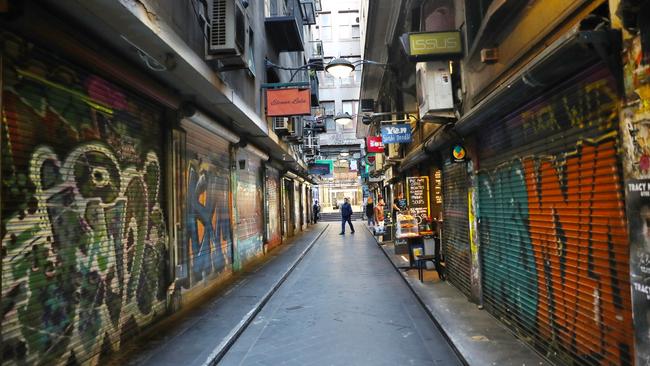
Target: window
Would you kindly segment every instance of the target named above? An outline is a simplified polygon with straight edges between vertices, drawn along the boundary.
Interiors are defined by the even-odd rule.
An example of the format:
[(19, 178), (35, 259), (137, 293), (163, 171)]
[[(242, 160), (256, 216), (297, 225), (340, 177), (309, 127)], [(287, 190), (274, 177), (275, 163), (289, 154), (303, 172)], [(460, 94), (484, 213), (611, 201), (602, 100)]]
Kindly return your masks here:
[[(347, 77), (341, 79), (341, 86), (354, 86), (359, 84), (361, 80), (361, 65), (356, 65), (355, 70)], [(344, 56), (342, 57), (353, 63), (362, 59), (358, 56)]]
[(335, 112), (335, 101), (320, 101), (320, 105), (324, 111), (325, 123), (327, 132), (332, 132), (336, 130), (336, 125), (334, 120)]
[(358, 38), (360, 37), (359, 22), (359, 14), (357, 10), (352, 11), (341, 11), (338, 13), (339, 35), (338, 39), (347, 39)]
[(326, 41), (332, 40), (331, 13), (319, 13), (319, 19), (317, 27), (316, 25), (318, 39)]
[[(319, 76), (319, 86), (324, 88), (328, 88), (335, 87), (336, 85), (336, 78), (327, 72), (325, 71), (320, 71), (318, 72)], [(332, 57), (325, 57), (323, 61), (326, 66), (332, 59)]]
[(254, 52), (255, 51), (254, 44), (254, 34), (253, 30), (249, 27), (249, 42), (248, 55), (248, 59), (247, 61), (249, 70), (253, 76), (254, 78), (256, 75)]
[(493, 0), (465, 0), (466, 17), (467, 27), (467, 32), (468, 46), (472, 45), (479, 29), (482, 21), (489, 7)]
[[(346, 113), (346, 112), (352, 116), (356, 115), (358, 111), (359, 104), (358, 100), (344, 100), (342, 103), (342, 113)], [(354, 122), (343, 126), (343, 130), (354, 130), (356, 126)], [(353, 117), (353, 121), (355, 120)]]

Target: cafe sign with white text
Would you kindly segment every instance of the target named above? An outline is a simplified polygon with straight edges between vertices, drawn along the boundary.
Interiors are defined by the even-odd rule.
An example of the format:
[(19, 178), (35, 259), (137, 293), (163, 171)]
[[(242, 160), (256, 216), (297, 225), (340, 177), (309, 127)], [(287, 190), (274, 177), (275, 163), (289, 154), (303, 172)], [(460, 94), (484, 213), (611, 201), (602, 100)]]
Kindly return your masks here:
[(267, 89), (266, 93), (267, 109), (267, 117), (279, 117), (303, 115), (311, 115), (311, 97), (309, 88), (285, 88), (283, 89)]

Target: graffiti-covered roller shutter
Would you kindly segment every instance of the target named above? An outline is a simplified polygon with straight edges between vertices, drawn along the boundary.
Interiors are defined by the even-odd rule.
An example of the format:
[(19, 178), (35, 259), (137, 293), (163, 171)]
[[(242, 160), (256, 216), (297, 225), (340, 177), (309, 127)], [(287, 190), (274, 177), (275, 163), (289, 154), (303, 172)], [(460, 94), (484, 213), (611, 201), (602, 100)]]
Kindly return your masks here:
[(266, 167), (265, 188), (266, 195), (265, 202), (267, 208), (266, 215), (267, 239), (267, 247), (270, 249), (280, 244), (282, 239), (281, 228), (280, 199), (280, 178), (278, 170), (268, 166)]
[(208, 280), (230, 270), (232, 263), (232, 242), (230, 214), (230, 162), (228, 141), (189, 120), (183, 119), (181, 125), (186, 132), (186, 169), (184, 173), (186, 178), (186, 214), (184, 239), (179, 252), (183, 254), (182, 265), (187, 266), (189, 278), (185, 283), (190, 287), (204, 280)]
[(243, 169), (238, 164), (237, 169), (237, 190), (236, 194), (237, 220), (236, 227), (237, 243), (237, 247), (240, 264), (243, 265), (263, 253), (263, 232), (264, 228), (262, 194), (262, 167), (260, 158), (240, 148), (237, 154), (237, 161), (245, 160), (245, 165)]
[(102, 355), (119, 350), (121, 341), (128, 338), (164, 312), (167, 283), (167, 240), (161, 190), (162, 109), (97, 75), (93, 74), (11, 34), (4, 33), (0, 36), (3, 57), (2, 82), (2, 215), (2, 364), (40, 364), (45, 365), (101, 362)]
[(466, 164), (449, 162), (443, 166), (443, 247), (446, 263), (446, 267), (449, 280), (464, 293), (469, 297), (471, 292), (470, 277), (470, 255), (468, 209), (468, 191), (467, 187), (468, 181)]
[(627, 238), (620, 165), (617, 156), (617, 137), (618, 115), (614, 79), (603, 69), (596, 66), (526, 105), (477, 137), (481, 167), (479, 174), (480, 224), (484, 299), (487, 309), (516, 327), (538, 346), (550, 354), (558, 353), (563, 362), (584, 365), (627, 365), (631, 363), (632, 339)]

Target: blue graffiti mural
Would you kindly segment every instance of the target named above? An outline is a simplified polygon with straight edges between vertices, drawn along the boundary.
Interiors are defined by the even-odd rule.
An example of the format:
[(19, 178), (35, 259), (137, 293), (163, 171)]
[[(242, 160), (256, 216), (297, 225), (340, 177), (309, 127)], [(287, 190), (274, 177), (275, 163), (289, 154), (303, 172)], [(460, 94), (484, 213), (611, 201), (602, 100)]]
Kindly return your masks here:
[(484, 293), (503, 300), (514, 316), (527, 323), (525, 327), (533, 327), (536, 321), (537, 295), (527, 290), (537, 286), (537, 276), (534, 256), (528, 228), (528, 199), (523, 166), (520, 161), (513, 161), (489, 173), (483, 172), (479, 174), (479, 193), (481, 222), (480, 226), (484, 277)]
[(191, 272), (191, 280), (192, 284), (204, 279), (207, 275), (223, 271), (231, 262), (232, 242), (230, 232), (229, 197), (229, 180), (227, 174), (220, 174), (212, 164), (193, 161), (189, 163), (188, 178), (188, 192), (187, 196), (188, 210), (186, 221)]

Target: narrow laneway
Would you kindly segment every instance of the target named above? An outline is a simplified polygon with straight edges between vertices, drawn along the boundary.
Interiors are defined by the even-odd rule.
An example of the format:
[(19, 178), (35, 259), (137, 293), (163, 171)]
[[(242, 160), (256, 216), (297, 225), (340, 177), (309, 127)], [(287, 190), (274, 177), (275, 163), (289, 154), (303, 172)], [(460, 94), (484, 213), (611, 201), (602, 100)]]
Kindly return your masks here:
[(451, 365), (461, 364), (453, 351), (379, 248), (362, 223), (357, 221), (355, 234), (338, 235), (340, 229), (337, 224), (331, 225), (324, 234), (219, 363), (223, 365)]

